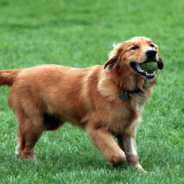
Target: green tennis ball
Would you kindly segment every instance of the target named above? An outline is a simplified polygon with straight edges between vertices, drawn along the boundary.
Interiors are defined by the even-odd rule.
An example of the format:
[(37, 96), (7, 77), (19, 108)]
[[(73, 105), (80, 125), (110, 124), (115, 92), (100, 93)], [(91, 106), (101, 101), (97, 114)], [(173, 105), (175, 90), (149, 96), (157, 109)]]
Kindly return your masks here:
[(141, 67), (145, 72), (149, 73), (153, 73), (157, 68), (157, 62), (153, 61), (148, 61), (150, 62), (143, 63), (141, 66)]

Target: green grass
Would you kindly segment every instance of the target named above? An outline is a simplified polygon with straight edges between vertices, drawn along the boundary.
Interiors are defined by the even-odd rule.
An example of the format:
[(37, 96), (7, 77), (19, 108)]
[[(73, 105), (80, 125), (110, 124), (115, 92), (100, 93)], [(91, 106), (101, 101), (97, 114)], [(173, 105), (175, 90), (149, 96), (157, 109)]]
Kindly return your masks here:
[(37, 162), (18, 159), (14, 155), (16, 144), (15, 140), (16, 134), (16, 124), (14, 114), (9, 109), (6, 100), (8, 94), (9, 88), (5, 87), (0, 87), (0, 118), (1, 122), (0, 145), (0, 183), (15, 184), (39, 184), (43, 183), (92, 184), (122, 183), (127, 184), (131, 183), (142, 184), (179, 184), (184, 183), (184, 126), (183, 122), (184, 116), (184, 87), (183, 82), (184, 56), (183, 52), (184, 44), (183, 30), (184, 26), (183, 12), (184, 0), (173, 1), (163, 0), (154, 1), (150, 0), (144, 0), (140, 1), (134, 0), (125, 1), (119, 0), (115, 1), (97, 0), (76, 0), (72, 1), (64, 0), (42, 0), (38, 1), (34, 0), (30, 1), (16, 0), (0, 0), (0, 69), (4, 69), (28, 67), (39, 64), (49, 64), (53, 63), (77, 67), (85, 67), (97, 64), (102, 64), (106, 62), (108, 54), (112, 48), (112, 43), (125, 41), (135, 36), (146, 36), (151, 38), (158, 46), (165, 65), (164, 71), (159, 71), (159, 78), (154, 90), (153, 96), (149, 99), (144, 109), (143, 116), (143, 121), (138, 130), (137, 136), (138, 150), (141, 165), (149, 172), (144, 174), (137, 171), (125, 164), (115, 168), (109, 166), (99, 153), (89, 142), (84, 131), (67, 124), (55, 132), (45, 132), (37, 144), (36, 149)]

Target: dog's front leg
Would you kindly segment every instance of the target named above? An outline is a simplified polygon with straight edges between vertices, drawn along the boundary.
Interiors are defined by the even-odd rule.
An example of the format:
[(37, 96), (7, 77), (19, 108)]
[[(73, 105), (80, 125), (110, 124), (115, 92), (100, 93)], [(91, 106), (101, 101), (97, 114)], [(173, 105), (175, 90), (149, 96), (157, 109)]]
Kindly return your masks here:
[(111, 165), (115, 165), (120, 164), (126, 161), (126, 157), (124, 152), (123, 151), (117, 144), (113, 138), (112, 134), (106, 130), (101, 128), (97, 129), (91, 128), (87, 128), (87, 132), (88, 136), (91, 141), (100, 151), (103, 156)]
[(118, 136), (118, 141), (120, 146), (125, 152), (127, 160), (130, 164), (134, 166), (134, 168), (136, 168), (144, 172), (146, 172), (142, 167), (139, 162), (136, 146), (136, 142), (134, 137), (129, 135), (122, 135)]

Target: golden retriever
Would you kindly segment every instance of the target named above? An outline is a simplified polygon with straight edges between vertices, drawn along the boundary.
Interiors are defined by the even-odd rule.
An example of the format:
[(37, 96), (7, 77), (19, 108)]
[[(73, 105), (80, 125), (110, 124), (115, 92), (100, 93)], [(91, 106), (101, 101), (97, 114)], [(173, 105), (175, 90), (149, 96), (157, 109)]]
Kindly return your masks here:
[[(34, 158), (34, 148), (43, 131), (48, 130), (54, 130), (58, 128), (67, 121), (79, 126), (85, 129), (89, 138), (94, 145), (98, 148), (102, 155), (110, 164), (115, 165), (127, 161), (136, 168), (145, 171), (139, 163), (135, 139), (136, 131), (141, 119), (141, 113), (147, 98), (151, 95), (153, 86), (156, 82), (157, 76), (157, 70), (152, 73), (147, 73), (141, 68), (141, 64), (145, 62), (153, 61), (157, 62), (158, 69), (163, 69), (163, 63), (158, 52), (157, 46), (149, 39), (145, 37), (135, 37), (130, 40), (116, 45), (109, 55), (109, 60), (103, 65), (94, 66), (83, 69), (54, 65), (40, 65), (29, 68), (22, 69), (0, 70), (0, 86), (5, 85), (12, 86), (8, 96), (8, 103), (15, 113), (18, 123), (18, 131), (16, 140), (18, 143), (16, 154), (24, 159)], [(117, 137), (118, 145), (114, 139), (113, 136)]]

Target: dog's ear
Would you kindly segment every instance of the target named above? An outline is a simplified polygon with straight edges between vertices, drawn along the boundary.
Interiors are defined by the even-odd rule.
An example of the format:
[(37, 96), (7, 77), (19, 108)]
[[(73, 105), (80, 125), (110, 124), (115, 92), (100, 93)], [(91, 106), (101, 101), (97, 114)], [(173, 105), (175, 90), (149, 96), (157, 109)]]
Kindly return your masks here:
[(104, 68), (105, 69), (108, 67), (111, 71), (112, 69), (113, 71), (114, 67), (115, 69), (118, 63), (118, 56), (111, 58), (105, 63)]
[(109, 60), (104, 64), (104, 69), (109, 68), (107, 69), (112, 70), (116, 68), (118, 64), (121, 59), (122, 48), (122, 44), (114, 45), (113, 43), (114, 49), (114, 50), (110, 52), (109, 56)]
[(163, 62), (161, 57), (159, 55), (159, 59), (157, 63), (158, 67), (158, 69), (162, 70), (164, 66)]

